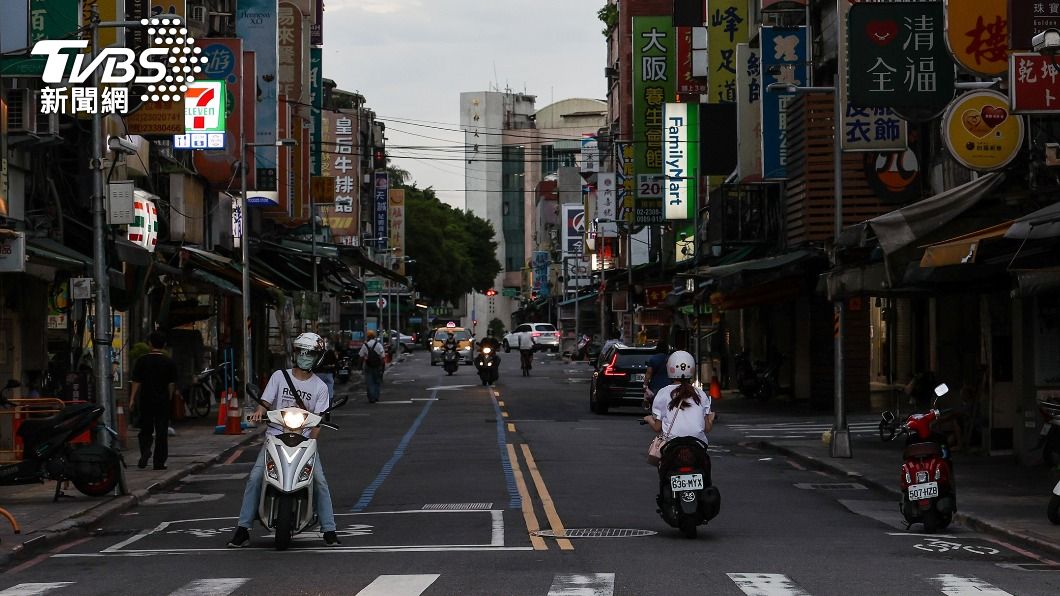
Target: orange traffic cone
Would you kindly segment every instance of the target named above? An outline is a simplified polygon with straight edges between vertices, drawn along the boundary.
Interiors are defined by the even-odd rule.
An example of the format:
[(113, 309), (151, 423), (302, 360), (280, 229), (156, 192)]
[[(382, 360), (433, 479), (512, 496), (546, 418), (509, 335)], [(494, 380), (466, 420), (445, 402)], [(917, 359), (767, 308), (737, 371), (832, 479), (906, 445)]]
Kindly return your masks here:
[(228, 407), (228, 411), (226, 419), (225, 435), (238, 435), (242, 434), (240, 410), (239, 408), (238, 401), (234, 394), (230, 396), (231, 402)]
[(710, 383), (709, 390), (709, 397), (713, 400), (722, 400), (722, 394), (717, 376), (712, 376)]
[(228, 409), (227, 405), (230, 394), (228, 391), (222, 391), (220, 395), (217, 421), (215, 427), (215, 434), (224, 434), (226, 431), (228, 413)]

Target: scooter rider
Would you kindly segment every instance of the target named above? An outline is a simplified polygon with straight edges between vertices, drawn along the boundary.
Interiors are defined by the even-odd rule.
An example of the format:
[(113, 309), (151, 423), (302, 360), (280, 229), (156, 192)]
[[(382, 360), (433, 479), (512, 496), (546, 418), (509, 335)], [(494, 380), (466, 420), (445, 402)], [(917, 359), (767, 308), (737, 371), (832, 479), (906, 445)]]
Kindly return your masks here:
[[(307, 332), (298, 336), (293, 342), (295, 367), (286, 371), (299, 395), (292, 395), (283, 370), (274, 371), (260, 399), (272, 408), (301, 407), (318, 415), (330, 406), (328, 388), (312, 371), (325, 351), (325, 342), (318, 334)], [(247, 546), (250, 540), (249, 531), (256, 516), (263, 488), (264, 460), (265, 451), (263, 447), (248, 478), (240, 513), (238, 525), (228, 546), (235, 548)], [(330, 492), (318, 453), (313, 470), (316, 508), (325, 545), (332, 546), (340, 544), (336, 534), (336, 525)], [(252, 421), (259, 422), (269, 409), (259, 404), (257, 410), (248, 417)], [(321, 429), (313, 428), (307, 431), (309, 438), (316, 439)], [(280, 429), (269, 425), (267, 432), (273, 435), (282, 434)]]
[(697, 438), (708, 444), (707, 433), (712, 430), (715, 414), (711, 408), (711, 399), (703, 391), (691, 384), (696, 364), (694, 357), (686, 351), (675, 351), (667, 360), (667, 373), (673, 384), (664, 387), (655, 394), (652, 406), (652, 414), (643, 418), (656, 434), (668, 428), (669, 438), (688, 436)]

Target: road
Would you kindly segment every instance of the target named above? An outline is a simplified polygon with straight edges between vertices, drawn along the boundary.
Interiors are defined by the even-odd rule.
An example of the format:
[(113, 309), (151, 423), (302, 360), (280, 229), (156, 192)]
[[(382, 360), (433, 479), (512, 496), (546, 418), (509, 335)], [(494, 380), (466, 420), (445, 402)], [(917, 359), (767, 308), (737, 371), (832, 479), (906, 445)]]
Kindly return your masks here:
[[(0, 574), (0, 596), (43, 594), (355, 594), (360, 596), (693, 594), (804, 595), (898, 594), (909, 595), (1043, 595), (1060, 593), (1060, 572), (1039, 571), (1043, 557), (960, 527), (941, 537), (907, 532), (892, 501), (848, 480), (828, 476), (753, 446), (773, 427), (810, 427), (815, 421), (784, 421), (757, 413), (721, 411), (721, 422), (712, 435), (713, 477), (723, 496), (722, 513), (691, 541), (665, 525), (655, 513), (656, 478), (643, 459), (651, 434), (637, 423), (641, 411), (621, 408), (604, 417), (588, 413), (588, 367), (539, 354), (531, 378), (520, 377), (516, 354), (505, 355), (501, 380), (495, 388), (481, 387), (469, 366), (449, 378), (420, 350), (389, 371), (381, 404), (366, 404), (362, 395), (333, 417), (340, 430), (324, 433), (322, 452), (335, 503), (342, 546), (326, 548), (316, 533), (299, 536), (292, 550), (276, 553), (266, 532), (256, 527), (250, 548), (227, 550), (246, 476), (257, 453), (256, 445), (123, 515), (107, 520), (93, 536), (59, 546)], [(538, 536), (539, 531), (585, 535), (570, 539)]]

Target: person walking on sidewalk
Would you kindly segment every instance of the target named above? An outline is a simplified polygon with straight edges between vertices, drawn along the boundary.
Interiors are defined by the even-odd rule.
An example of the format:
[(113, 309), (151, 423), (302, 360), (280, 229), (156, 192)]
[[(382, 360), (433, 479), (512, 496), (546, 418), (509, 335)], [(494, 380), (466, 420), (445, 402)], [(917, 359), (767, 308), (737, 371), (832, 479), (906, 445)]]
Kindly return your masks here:
[[(324, 339), (315, 333), (307, 332), (299, 335), (293, 342), (295, 362), (294, 368), (277, 370), (272, 375), (261, 397), (265, 405), (259, 404), (255, 412), (249, 416), (249, 420), (259, 423), (270, 408), (280, 409), (296, 407), (318, 414), (326, 410), (330, 405), (327, 388), (323, 381), (312, 372), (325, 352)], [(257, 514), (263, 488), (266, 451), (263, 447), (248, 477), (236, 530), (228, 544), (229, 548), (240, 548), (248, 545), (250, 541), (249, 531)], [(325, 546), (333, 546), (340, 544), (336, 534), (336, 525), (330, 491), (318, 452), (313, 468), (314, 482), (314, 499)], [(317, 427), (302, 431), (305, 436), (316, 439), (321, 429)], [(271, 425), (266, 429), (270, 435), (277, 436), (283, 433), (280, 428)]]
[(367, 331), (365, 343), (361, 347), (359, 354), (362, 364), (362, 369), (366, 388), (368, 403), (375, 403), (379, 401), (385, 365), (385, 349), (382, 343), (377, 339), (373, 331)]
[(154, 470), (165, 470), (168, 453), (168, 433), (172, 398), (180, 393), (176, 389), (178, 373), (176, 364), (165, 352), (166, 338), (161, 332), (155, 331), (149, 335), (150, 352), (137, 359), (132, 372), (129, 406), (131, 412), (140, 397), (139, 436), (140, 457), (138, 463), (139, 469), (145, 469), (152, 454), (152, 441), (154, 444), (153, 456), (153, 466)]
[(334, 386), (335, 374), (338, 368), (339, 360), (337, 353), (337, 348), (331, 347), (325, 351), (318, 365), (313, 369), (314, 374), (324, 382), (328, 389), (329, 403), (334, 400)]

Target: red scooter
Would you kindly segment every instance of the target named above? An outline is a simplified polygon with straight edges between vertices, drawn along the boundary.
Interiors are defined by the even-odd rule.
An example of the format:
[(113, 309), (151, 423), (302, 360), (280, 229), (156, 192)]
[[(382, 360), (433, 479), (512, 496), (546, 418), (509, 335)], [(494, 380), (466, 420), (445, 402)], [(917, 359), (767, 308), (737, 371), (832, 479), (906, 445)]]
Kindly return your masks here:
[(884, 412), (880, 426), (882, 440), (892, 440), (899, 436), (906, 436), (900, 479), (900, 509), (908, 525), (923, 523), (926, 532), (933, 533), (948, 528), (957, 509), (955, 482), (946, 437), (931, 428), (943, 413), (934, 407), (940, 397), (948, 393), (948, 387), (941, 383), (935, 390), (936, 398), (932, 408), (926, 414), (912, 414), (900, 425), (892, 412)]

